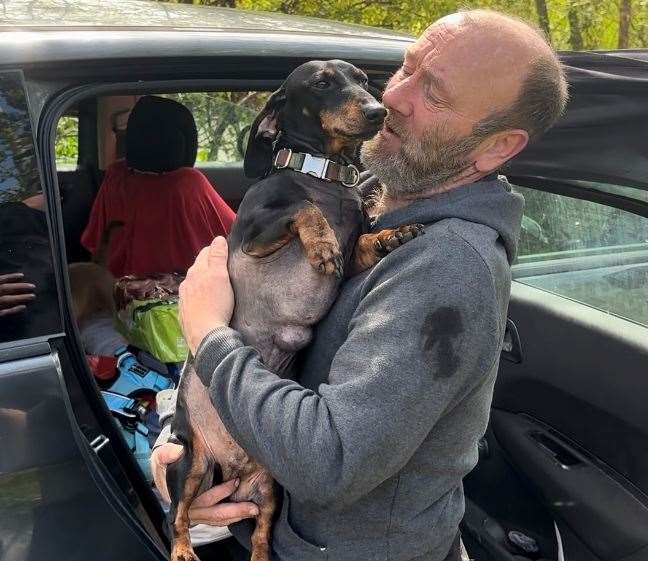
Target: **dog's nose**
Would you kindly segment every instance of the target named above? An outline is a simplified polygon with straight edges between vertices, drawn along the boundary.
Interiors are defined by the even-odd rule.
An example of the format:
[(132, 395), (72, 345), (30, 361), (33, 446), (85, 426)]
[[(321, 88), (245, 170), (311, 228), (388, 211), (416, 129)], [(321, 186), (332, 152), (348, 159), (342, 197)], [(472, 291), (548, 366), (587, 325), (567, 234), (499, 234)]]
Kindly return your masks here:
[(378, 122), (383, 121), (388, 111), (380, 104), (371, 104), (369, 105), (365, 105), (362, 110), (364, 116), (368, 121), (373, 122)]

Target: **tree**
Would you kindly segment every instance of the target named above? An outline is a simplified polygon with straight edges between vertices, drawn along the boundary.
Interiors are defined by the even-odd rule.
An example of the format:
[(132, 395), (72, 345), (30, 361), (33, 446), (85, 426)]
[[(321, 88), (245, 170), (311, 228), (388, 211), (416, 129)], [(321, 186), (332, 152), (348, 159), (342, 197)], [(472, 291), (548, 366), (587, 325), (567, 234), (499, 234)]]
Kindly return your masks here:
[(316, 0), (175, 0), (183, 3), (204, 4), (304, 15), (381, 27), (418, 34), (431, 22), (462, 7), (474, 8), (479, 7), (496, 9), (537, 23), (556, 48), (573, 50), (648, 47), (648, 0)]
[(630, 24), (632, 15), (631, 4), (631, 0), (620, 0), (619, 13), (619, 24), (618, 43), (617, 47), (620, 49), (627, 49), (629, 45), (629, 38)]
[(544, 32), (547, 38), (551, 41), (551, 32), (547, 7), (546, 0), (535, 0), (536, 10), (538, 19), (538, 23), (541, 28)]
[(579, 19), (578, 10), (575, 4), (572, 3), (569, 8), (568, 14), (570, 37), (570, 46), (571, 50), (578, 51), (583, 50), (583, 39)]

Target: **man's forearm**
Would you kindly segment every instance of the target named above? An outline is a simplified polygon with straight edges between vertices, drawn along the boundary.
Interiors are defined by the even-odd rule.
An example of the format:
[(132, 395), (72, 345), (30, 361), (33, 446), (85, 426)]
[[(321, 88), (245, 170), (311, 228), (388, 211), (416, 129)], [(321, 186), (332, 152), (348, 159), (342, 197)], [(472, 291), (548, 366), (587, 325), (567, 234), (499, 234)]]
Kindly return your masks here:
[(277, 481), (294, 495), (316, 501), (327, 501), (330, 485), (322, 485), (322, 481), (340, 481), (342, 447), (324, 401), (314, 392), (293, 381), (280, 378), (265, 368), (256, 350), (243, 344), (237, 332), (228, 328), (221, 328), (211, 332), (201, 344), (196, 354), (195, 367), (200, 378), (210, 385), (211, 398), (225, 426), (236, 441), (253, 457), (271, 472)]

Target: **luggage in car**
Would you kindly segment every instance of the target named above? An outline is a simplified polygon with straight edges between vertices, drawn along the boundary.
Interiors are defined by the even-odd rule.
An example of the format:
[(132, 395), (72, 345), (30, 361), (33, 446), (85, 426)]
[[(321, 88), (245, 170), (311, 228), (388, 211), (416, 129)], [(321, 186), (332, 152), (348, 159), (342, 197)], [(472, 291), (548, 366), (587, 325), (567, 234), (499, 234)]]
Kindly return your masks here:
[(184, 277), (178, 273), (152, 275), (147, 277), (125, 276), (117, 281), (115, 289), (115, 297), (118, 313), (117, 327), (131, 344), (146, 351), (163, 363), (176, 363), (184, 361), (189, 351), (181, 330), (178, 313), (178, 288)]

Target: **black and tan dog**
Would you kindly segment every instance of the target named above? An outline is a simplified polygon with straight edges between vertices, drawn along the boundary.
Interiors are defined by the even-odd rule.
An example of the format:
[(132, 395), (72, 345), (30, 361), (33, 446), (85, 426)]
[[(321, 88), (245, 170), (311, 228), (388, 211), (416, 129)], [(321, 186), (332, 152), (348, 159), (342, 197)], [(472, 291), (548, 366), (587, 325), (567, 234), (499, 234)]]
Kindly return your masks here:
[[(241, 204), (229, 240), (229, 271), (237, 302), (231, 326), (240, 332), (245, 342), (258, 350), (267, 368), (286, 377), (296, 352), (309, 343), (312, 326), (324, 316), (336, 296), (343, 274), (353, 274), (369, 268), (390, 251), (423, 231), (419, 225), (366, 234), (367, 221), (357, 186), (358, 170), (351, 164), (362, 141), (371, 138), (381, 128), (386, 111), (367, 90), (367, 75), (351, 64), (337, 60), (309, 62), (298, 67), (268, 101), (252, 126), (245, 159), (245, 174), (254, 177), (265, 176), (249, 190)], [(255, 502), (260, 509), (252, 539), (252, 561), (270, 561), (269, 538), (275, 503), (272, 476), (232, 440), (212, 404), (207, 390), (188, 361), (182, 374), (172, 432), (176, 441), (185, 446), (184, 458), (168, 468), (167, 480), (172, 499), (171, 520), (174, 536), (172, 561), (196, 560), (188, 537), (188, 507), (197, 494), (211, 485), (214, 469), (219, 467), (223, 481), (240, 477), (240, 486), (230, 500)]]

